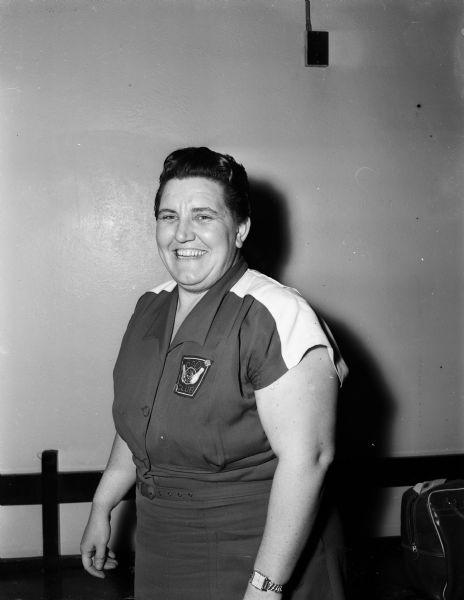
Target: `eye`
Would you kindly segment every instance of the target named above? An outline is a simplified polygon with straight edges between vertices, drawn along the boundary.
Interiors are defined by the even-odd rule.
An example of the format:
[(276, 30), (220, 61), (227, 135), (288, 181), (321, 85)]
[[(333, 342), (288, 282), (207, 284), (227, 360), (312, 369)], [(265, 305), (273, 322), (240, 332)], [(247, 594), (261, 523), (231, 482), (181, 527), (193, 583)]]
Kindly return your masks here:
[(163, 222), (171, 222), (175, 220), (176, 218), (176, 216), (172, 214), (168, 214), (164, 213), (163, 214), (159, 216), (158, 220), (162, 221)]
[(201, 222), (208, 222), (213, 220), (213, 217), (209, 214), (198, 214), (196, 217), (197, 220)]

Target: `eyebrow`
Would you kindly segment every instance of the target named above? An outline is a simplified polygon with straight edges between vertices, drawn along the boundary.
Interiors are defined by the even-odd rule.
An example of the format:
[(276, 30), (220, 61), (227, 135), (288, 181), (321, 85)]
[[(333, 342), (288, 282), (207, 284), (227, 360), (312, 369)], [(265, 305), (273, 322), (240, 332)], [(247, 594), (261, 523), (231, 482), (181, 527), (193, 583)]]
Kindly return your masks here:
[(220, 213), (217, 211), (209, 207), (196, 207), (198, 208), (193, 208), (192, 211), (194, 213), (206, 212), (210, 213), (214, 215), (218, 215)]
[[(203, 212), (207, 212), (212, 214), (215, 215), (219, 215), (219, 212), (212, 208), (208, 207), (196, 207), (191, 210), (195, 214)], [(159, 214), (165, 213), (176, 214), (176, 210), (168, 208), (163, 208), (159, 210), (158, 214)]]
[(158, 214), (165, 213), (175, 213), (176, 211), (167, 208), (163, 208), (158, 211)]

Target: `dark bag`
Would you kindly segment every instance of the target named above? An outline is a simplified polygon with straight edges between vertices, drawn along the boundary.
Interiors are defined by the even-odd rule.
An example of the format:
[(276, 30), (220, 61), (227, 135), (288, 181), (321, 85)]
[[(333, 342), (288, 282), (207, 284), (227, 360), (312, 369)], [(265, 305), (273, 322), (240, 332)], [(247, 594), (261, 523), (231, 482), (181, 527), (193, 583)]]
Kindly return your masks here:
[(401, 514), (401, 536), (405, 566), (413, 587), (417, 590), (436, 600), (464, 600), (464, 480), (436, 480), (418, 484), (404, 493), (402, 497)]

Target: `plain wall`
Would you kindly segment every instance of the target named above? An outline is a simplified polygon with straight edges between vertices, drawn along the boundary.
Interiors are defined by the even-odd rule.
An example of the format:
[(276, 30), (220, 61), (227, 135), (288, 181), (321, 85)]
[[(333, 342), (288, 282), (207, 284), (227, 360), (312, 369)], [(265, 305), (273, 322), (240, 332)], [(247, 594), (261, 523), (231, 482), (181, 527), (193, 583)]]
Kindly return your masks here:
[[(312, 4), (313, 29), (330, 31), (330, 67), (305, 67), (305, 8), (303, 0), (64, 0), (21, 1), (0, 3), (2, 51), (0, 57), (0, 166), (2, 271), (0, 473), (38, 472), (42, 449), (58, 448), (61, 470), (102, 469), (112, 441), (112, 370), (123, 332), (138, 297), (168, 277), (156, 253), (152, 207), (155, 185), (165, 155), (185, 145), (204, 145), (230, 153), (245, 165), (257, 188), (267, 191), (283, 220), (285, 256), (277, 274), (284, 283), (297, 287), (330, 323), (352, 372), (342, 399), (346, 444), (355, 451), (399, 455), (457, 452), (464, 451), (463, 368), (463, 213), (462, 208), (464, 23), (461, 0), (370, 2), (366, 0), (327, 0)], [(0, 557), (41, 554), (39, 507), (0, 508)], [(76, 554), (88, 506), (62, 507), (62, 552)], [(263, 252), (272, 252), (279, 232), (264, 227)], [(387, 533), (397, 532), (398, 501), (385, 521)]]

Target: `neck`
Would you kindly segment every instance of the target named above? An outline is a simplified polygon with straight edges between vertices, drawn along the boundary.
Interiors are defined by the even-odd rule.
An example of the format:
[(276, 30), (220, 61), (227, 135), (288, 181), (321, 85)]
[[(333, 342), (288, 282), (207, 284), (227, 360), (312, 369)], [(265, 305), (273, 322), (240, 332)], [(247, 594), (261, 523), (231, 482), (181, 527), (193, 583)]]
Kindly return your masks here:
[(177, 313), (188, 314), (207, 292), (208, 290), (196, 293), (187, 291), (179, 286), (178, 289), (178, 296)]
[(186, 317), (206, 293), (207, 291), (196, 293), (187, 292), (179, 287), (178, 292), (178, 300), (172, 334), (171, 337), (171, 341), (173, 340), (179, 328)]

